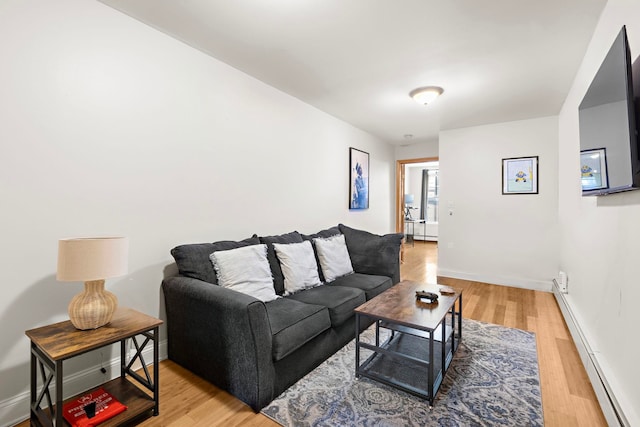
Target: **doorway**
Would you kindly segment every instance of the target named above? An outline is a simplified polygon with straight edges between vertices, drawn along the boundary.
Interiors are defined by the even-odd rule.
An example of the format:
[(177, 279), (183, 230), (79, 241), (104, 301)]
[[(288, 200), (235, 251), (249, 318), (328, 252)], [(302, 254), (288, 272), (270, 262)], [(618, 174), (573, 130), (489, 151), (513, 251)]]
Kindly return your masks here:
[[(439, 201), (439, 157), (434, 157), (402, 160), (397, 161), (396, 172), (396, 198), (395, 203), (396, 231), (405, 235), (401, 250), (401, 276), (403, 280), (411, 280), (428, 283), (437, 283), (437, 229)], [(409, 238), (407, 231), (411, 231), (411, 240)], [(431, 233), (431, 239), (424, 238)], [(416, 226), (419, 227), (416, 234)], [(427, 231), (426, 227), (432, 228)], [(415, 238), (418, 237), (417, 245)]]
[(437, 241), (438, 237), (439, 193), (439, 157), (398, 160), (396, 170), (396, 232), (411, 236), (411, 240)]

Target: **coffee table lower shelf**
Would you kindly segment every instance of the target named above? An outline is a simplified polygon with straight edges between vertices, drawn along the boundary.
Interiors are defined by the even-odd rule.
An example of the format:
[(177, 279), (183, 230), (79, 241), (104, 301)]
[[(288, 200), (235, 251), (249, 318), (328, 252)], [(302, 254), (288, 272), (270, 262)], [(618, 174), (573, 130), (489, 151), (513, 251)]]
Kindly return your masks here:
[[(429, 344), (427, 339), (404, 333), (394, 333), (387, 341), (380, 346), (359, 342), (360, 347), (374, 352), (357, 369), (356, 376), (363, 376), (402, 390), (427, 400), (433, 406), (433, 400), (442, 382), (444, 373), (449, 366), (453, 358), (450, 341), (445, 344), (445, 366), (443, 370), (440, 356), (433, 358), (435, 376), (432, 387), (429, 387), (428, 373), (429, 369)], [(434, 340), (433, 347), (434, 356), (441, 354), (443, 344)]]

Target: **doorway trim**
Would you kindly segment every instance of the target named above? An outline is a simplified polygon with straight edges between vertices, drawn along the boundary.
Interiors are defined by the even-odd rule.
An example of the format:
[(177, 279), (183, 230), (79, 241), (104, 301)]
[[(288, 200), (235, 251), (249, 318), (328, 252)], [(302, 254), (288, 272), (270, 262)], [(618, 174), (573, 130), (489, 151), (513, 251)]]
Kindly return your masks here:
[(405, 165), (410, 164), (439, 161), (439, 157), (428, 157), (411, 159), (397, 160), (396, 163), (396, 199), (395, 208), (396, 228), (396, 232), (404, 234), (404, 194), (405, 172)]

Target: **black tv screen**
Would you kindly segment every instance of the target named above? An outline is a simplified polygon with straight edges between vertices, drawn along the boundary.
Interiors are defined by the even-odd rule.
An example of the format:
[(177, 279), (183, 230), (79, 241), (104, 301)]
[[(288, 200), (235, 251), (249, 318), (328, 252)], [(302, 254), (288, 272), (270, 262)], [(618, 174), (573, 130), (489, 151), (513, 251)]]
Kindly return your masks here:
[(602, 195), (636, 189), (640, 188), (640, 162), (638, 158), (638, 141), (636, 127), (636, 106), (633, 87), (632, 64), (625, 26), (623, 26), (597, 72), (579, 107), (580, 147), (580, 171), (582, 191), (583, 196)]

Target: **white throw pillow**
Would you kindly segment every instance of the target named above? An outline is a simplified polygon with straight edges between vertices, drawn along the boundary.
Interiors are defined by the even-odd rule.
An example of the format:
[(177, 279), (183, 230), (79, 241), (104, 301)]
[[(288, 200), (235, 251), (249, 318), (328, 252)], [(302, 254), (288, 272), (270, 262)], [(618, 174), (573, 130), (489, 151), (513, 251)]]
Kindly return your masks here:
[(344, 235), (340, 234), (329, 238), (317, 238), (313, 240), (315, 245), (319, 260), (326, 282), (331, 282), (337, 278), (350, 274), (354, 272), (346, 245)]
[(284, 279), (285, 295), (306, 289), (321, 285), (318, 273), (316, 261), (312, 245), (310, 241), (305, 241), (301, 243), (282, 244), (274, 243), (273, 245), (283, 273)]
[(267, 246), (263, 244), (261, 245), (254, 245), (228, 250), (213, 252), (210, 257), (217, 274), (218, 284), (223, 287), (227, 288), (252, 296), (265, 302), (274, 300), (279, 297), (275, 294), (273, 279), (267, 258)]

